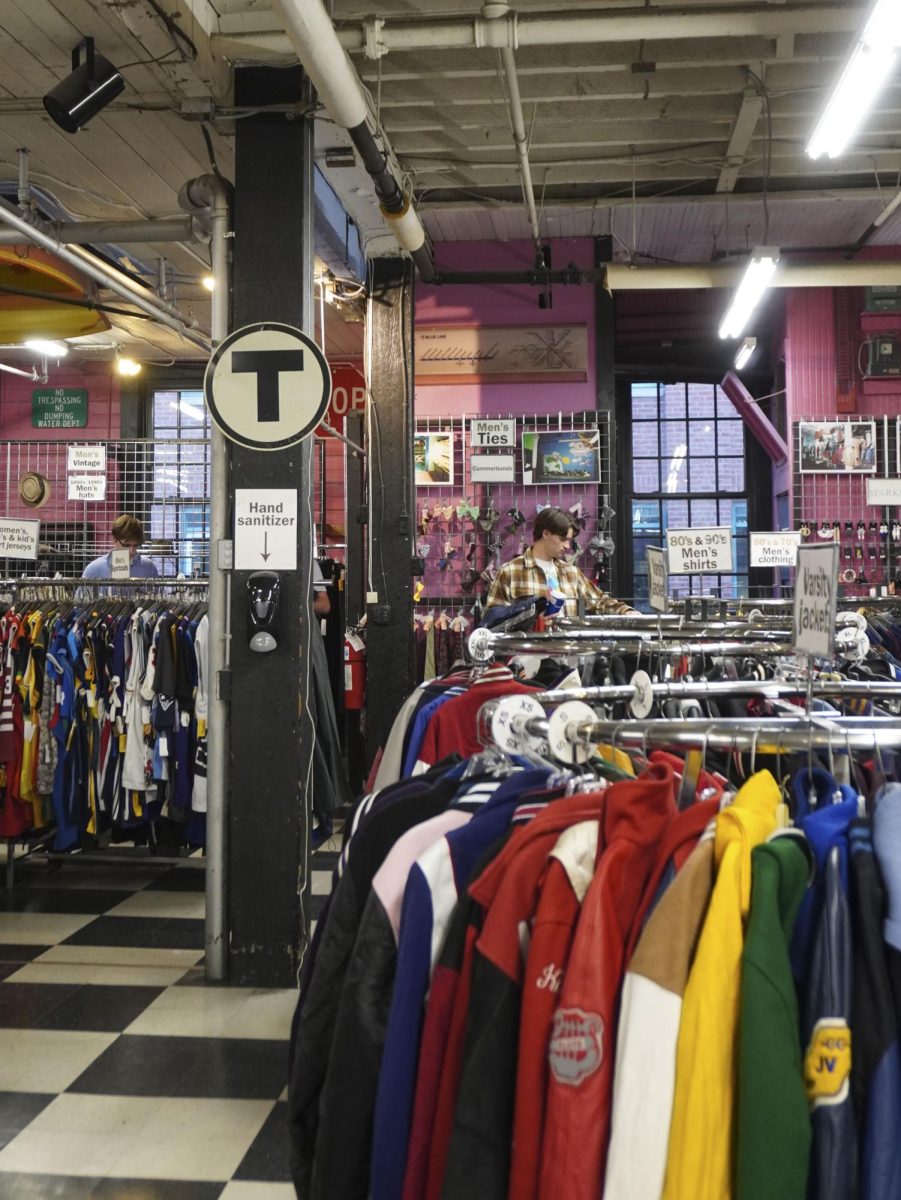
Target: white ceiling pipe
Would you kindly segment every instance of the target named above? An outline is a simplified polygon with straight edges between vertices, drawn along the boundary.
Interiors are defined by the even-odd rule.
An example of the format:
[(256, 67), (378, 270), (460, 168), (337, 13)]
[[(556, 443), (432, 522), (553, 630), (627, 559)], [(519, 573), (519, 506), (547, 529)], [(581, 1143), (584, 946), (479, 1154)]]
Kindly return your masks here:
[[(345, 51), (366, 51), (367, 57), (377, 58), (392, 50), (398, 51), (521, 47), (646, 40), (692, 40), (700, 38), (776, 37), (810, 33), (852, 33), (861, 19), (859, 5), (801, 5), (790, 7), (706, 8), (621, 11), (615, 15), (602, 13), (514, 13), (490, 20), (483, 17), (388, 22), (381, 19), (343, 24), (336, 36)], [(273, 0), (273, 7), (280, 10), (286, 0)]]
[[(746, 262), (733, 265), (718, 264), (646, 265), (609, 264), (605, 269), (606, 285), (611, 291), (728, 288), (736, 286), (744, 274)], [(780, 268), (771, 281), (770, 288), (839, 287), (897, 285), (901, 271), (898, 261), (873, 260), (869, 261), (849, 261), (802, 264), (780, 263)]]
[(272, 0), (273, 11), (281, 18), (290, 41), (304, 69), (316, 88), (318, 96), (336, 123), (347, 129), (369, 174), (373, 177), (381, 211), (401, 247), (410, 253), (423, 280), (434, 277), (434, 263), (419, 216), (402, 190), (389, 165), (394, 156), (383, 133), (384, 153), (374, 137), (368, 102), (355, 68), (341, 45), (331, 20), (321, 0)]
[(504, 47), (500, 51), (508, 88), (512, 128), (518, 159), (518, 167), (527, 211), (533, 239), (537, 244), (540, 239), (539, 224), (528, 153), (528, 141), (525, 126), (514, 53), (509, 47)]
[(150, 292), (113, 269), (107, 267), (80, 247), (62, 245), (54, 238), (37, 229), (19, 215), (17, 211), (4, 200), (0, 199), (0, 221), (24, 234), (26, 241), (34, 242), (76, 268), (95, 281), (125, 299), (162, 324), (174, 330), (187, 340), (209, 354), (210, 340), (202, 334), (194, 331), (197, 321), (185, 318), (178, 309), (158, 299)]

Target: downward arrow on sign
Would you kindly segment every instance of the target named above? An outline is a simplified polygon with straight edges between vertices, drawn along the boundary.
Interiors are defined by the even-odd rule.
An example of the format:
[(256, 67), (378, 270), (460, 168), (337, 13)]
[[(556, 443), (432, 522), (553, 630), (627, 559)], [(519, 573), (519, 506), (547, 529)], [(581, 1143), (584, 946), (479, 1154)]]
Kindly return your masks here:
[(263, 557), (264, 561), (266, 561), (270, 555), (268, 552), (268, 531), (264, 531), (264, 548), (261, 556)]

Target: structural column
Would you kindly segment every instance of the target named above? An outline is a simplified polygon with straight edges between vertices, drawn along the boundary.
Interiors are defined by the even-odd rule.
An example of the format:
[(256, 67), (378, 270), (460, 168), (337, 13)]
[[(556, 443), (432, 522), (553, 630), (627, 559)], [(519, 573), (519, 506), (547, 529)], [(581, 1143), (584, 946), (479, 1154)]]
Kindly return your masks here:
[[(615, 534), (616, 548), (609, 570), (609, 592), (614, 595), (619, 595), (620, 564), (622, 560), (623, 542), (621, 533), (627, 519), (624, 511), (625, 503), (620, 494), (617, 458), (615, 351), (616, 334), (614, 297), (600, 282), (595, 287), (595, 338), (596, 406), (599, 415), (607, 413), (607, 437), (606, 454), (609, 461), (609, 494), (607, 502), (617, 511), (616, 523), (611, 531)], [(612, 260), (612, 236), (595, 238), (594, 268), (601, 268)]]
[[(306, 913), (314, 726), (308, 704), (310, 689), (312, 515), (311, 439), (295, 447), (269, 452), (233, 447), (230, 492), (233, 511), (235, 489), (297, 489), (297, 571), (280, 571), (280, 629), (277, 648), (269, 653), (253, 652), (247, 643), (248, 571), (233, 571), (231, 591), (232, 652), (228, 805), (228, 979), (234, 985), (293, 986), (309, 921)], [(283, 322), (313, 335), (313, 170), (311, 122), (263, 113), (236, 122), (234, 283), (234, 329), (263, 320)], [(297, 104), (308, 85), (300, 69), (247, 68), (236, 70), (235, 103), (246, 108)]]
[(368, 590), (367, 619), (367, 754), (370, 762), (386, 739), (395, 713), (415, 685), (412, 618), (413, 611), (411, 570), (415, 529), (412, 447), (413, 431), (413, 266), (407, 259), (376, 259), (370, 274), (371, 302), (369, 306), (371, 358), (369, 365), (369, 434), (367, 442), (369, 469)]

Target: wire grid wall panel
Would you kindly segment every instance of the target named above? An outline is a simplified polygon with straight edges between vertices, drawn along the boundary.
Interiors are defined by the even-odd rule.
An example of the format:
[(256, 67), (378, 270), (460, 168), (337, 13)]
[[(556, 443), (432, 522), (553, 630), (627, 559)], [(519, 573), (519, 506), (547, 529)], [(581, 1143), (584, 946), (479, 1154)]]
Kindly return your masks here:
[[(898, 479), (901, 474), (898, 416), (873, 417), (841, 415), (831, 418), (803, 418), (793, 424), (793, 525), (795, 529), (809, 528), (809, 536), (805, 540), (812, 543), (828, 540), (837, 524), (840, 547), (840, 583), (843, 594), (850, 597), (877, 595), (884, 590), (893, 590), (901, 565), (901, 505), (868, 505), (866, 479), (871, 478)], [(816, 424), (826, 431), (832, 426), (875, 425), (875, 473), (837, 469), (820, 471), (803, 470), (802, 425)]]
[[(608, 537), (613, 515), (610, 496), (611, 456), (608, 413), (589, 412), (517, 417), (509, 413), (480, 413), (416, 419), (415, 435), (450, 434), (450, 482), (416, 484), (416, 553), (424, 560), (423, 587), (418, 610), (470, 610), (476, 598), (490, 587), (492, 570), (530, 546), (532, 526), (540, 508), (552, 505), (573, 512), (575, 562), (585, 573), (605, 588), (604, 568), (608, 556), (589, 544), (595, 539)], [(598, 435), (599, 481), (524, 483), (522, 434), (533, 433)], [(478, 454), (514, 456), (514, 478), (511, 482), (472, 483), (470, 467), (470, 421), (474, 418), (515, 420), (515, 446), (508, 448), (478, 448)]]
[[(120, 513), (132, 513), (144, 523), (145, 541), (141, 553), (155, 563), (161, 575), (208, 576), (209, 570), (210, 472), (210, 443), (206, 438), (148, 439), (104, 441), (17, 441), (0, 443), (0, 512), (9, 518), (40, 520), (38, 561), (0, 557), (0, 571), (6, 577), (39, 574), (79, 576), (89, 561), (112, 549), (111, 524)], [(103, 448), (106, 470), (69, 470), (69, 446)], [(106, 478), (104, 499), (91, 500), (70, 499), (70, 476)], [(21, 479), (31, 472), (43, 477), (48, 498), (39, 508), (24, 504), (19, 491)]]

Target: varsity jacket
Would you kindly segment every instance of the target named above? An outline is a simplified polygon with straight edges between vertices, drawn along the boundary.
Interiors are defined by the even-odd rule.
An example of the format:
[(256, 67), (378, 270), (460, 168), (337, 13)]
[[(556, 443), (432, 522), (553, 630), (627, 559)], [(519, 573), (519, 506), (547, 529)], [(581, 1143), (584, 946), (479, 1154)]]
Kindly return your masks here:
[(752, 850), (752, 896), (742, 963), (737, 1120), (738, 1124), (736, 1200), (805, 1200), (811, 1130), (802, 1068), (798, 1004), (788, 949), (798, 908), (809, 880), (813, 859), (802, 833), (788, 830)]
[(411, 868), (405, 886), (397, 973), (385, 1042), (383, 1065), (379, 1078), (375, 1114), (371, 1193), (373, 1200), (400, 1200), (408, 1147), (423, 1012), (430, 979), (458, 894), (458, 881), (465, 881), (482, 853), (493, 844), (509, 824), (525, 793), (546, 783), (547, 770), (516, 771), (497, 787), (489, 801), (467, 827), (436, 841)]
[(492, 668), (470, 686), (464, 694), (455, 696), (437, 711), (425, 731), (414, 773), (421, 773), (451, 751), (466, 755), (476, 754), (482, 747), (478, 737), (477, 718), (481, 706), (490, 700), (509, 695), (532, 693), (537, 689), (517, 682), (507, 668)]
[(804, 1047), (804, 1074), (811, 1116), (813, 1137), (808, 1192), (809, 1200), (852, 1200), (857, 1194), (857, 1139), (850, 1085), (852, 1047), (850, 1029), (853, 970), (850, 909), (848, 891), (848, 830), (857, 813), (857, 800), (848, 800), (819, 807), (803, 819), (803, 829), (815, 853), (818, 871), (814, 905), (815, 919), (808, 928), (807, 973), (802, 985), (802, 1039)]
[(625, 949), (657, 848), (675, 814), (673, 771), (666, 765), (653, 765), (634, 781), (611, 785), (602, 814), (601, 838), (603, 845), (599, 863), (583, 904), (550, 1036), (548, 1096), (541, 1155), (540, 1194), (543, 1200), (595, 1200), (603, 1185), (610, 1118), (617, 1009), (624, 968)]
[[(531, 547), (527, 547), (523, 553), (501, 567), (490, 589), (486, 607), (490, 608), (497, 605), (509, 605), (522, 598), (533, 595), (547, 596), (548, 584), (544, 571), (535, 561)], [(631, 607), (606, 594), (589, 581), (579, 569), (561, 559), (556, 562), (559, 589), (566, 597), (565, 611), (567, 615), (576, 615), (579, 599), (586, 601), (587, 611), (606, 614), (620, 614), (632, 612)]]
[(773, 833), (780, 790), (768, 771), (758, 772), (745, 782), (731, 805), (716, 817), (715, 854), (719, 870), (685, 993), (677, 1047), (676, 1080), (664, 1192), (665, 1200), (730, 1200), (733, 1193), (733, 1149), (734, 1086), (741, 965), (745, 920), (750, 902), (752, 849)]
[[(433, 971), (421, 1036), (412, 1119), (403, 1190), (403, 1200), (422, 1200), (426, 1191), (432, 1136), (435, 1126), (441, 1073), (447, 1049), (451, 1044), (450, 1028), (454, 1003), (464, 959), (470, 955), (482, 921), (483, 909), (471, 896), (467, 886), (461, 893), (450, 920), (446, 937)], [(466, 884), (479, 877), (501, 850), (513, 832), (512, 825), (480, 858)]]
[[(893, 999), (888, 963), (898, 955), (897, 947), (883, 940), (882, 918), (886, 908), (886, 892), (873, 848), (873, 828), (870, 819), (855, 820), (850, 827), (852, 908), (854, 944), (854, 972), (851, 1021), (853, 1056), (851, 1083), (860, 1152), (860, 1193), (862, 1200), (876, 1200), (884, 1196), (901, 1196), (901, 1075), (898, 1022)], [(894, 830), (892, 857), (897, 858), (898, 830)], [(881, 807), (888, 793), (885, 789), (878, 802)]]
[[(534, 912), (537, 888), (545, 863), (560, 834), (573, 823), (597, 817), (603, 795), (589, 793), (557, 799), (525, 826), (517, 829), (490, 866), (467, 890), (484, 911), (493, 913), (489, 932), (487, 915), (482, 933), (490, 935), (478, 952), (473, 938), (471, 953), (464, 957), (456, 994), (441, 1077), (431, 1144), (426, 1196), (431, 1200), (456, 1193), (471, 1195), (465, 1176), (470, 1153), (478, 1153), (479, 1177), (483, 1184), (490, 1179), (500, 1195), (506, 1195), (507, 1168), (512, 1122), (522, 968), (521, 924)], [(471, 1143), (479, 1141), (479, 1128), (484, 1131), (484, 1144), (475, 1151)], [(484, 1113), (488, 1122), (479, 1126)], [(480, 1058), (483, 1044), (486, 1057)]]
[(374, 877), (337, 1006), (334, 1035), (326, 1074), (319, 1100), (319, 1121), (312, 1167), (311, 1200), (367, 1200), (369, 1191), (374, 1105), (397, 964), (397, 934), (404, 888), (409, 869), (423, 850), (451, 829), (467, 824), (473, 814), (456, 807), (411, 829), (397, 842)]
[(537, 1196), (548, 1077), (548, 1044), (554, 1012), (562, 986), (581, 905), (592, 879), (598, 854), (599, 820), (593, 820), (572, 825), (558, 839), (547, 862), (531, 932), (524, 975), (520, 1019), (510, 1177), (508, 1200), (534, 1200)]
[(425, 778), (401, 785), (402, 797), (367, 819), (353, 840), (353, 853), (329, 901), (328, 919), (321, 931), (317, 925), (317, 951), (312, 969), (304, 979), (292, 1027), (288, 1104), (291, 1170), (298, 1196), (308, 1196), (316, 1138), (319, 1124), (319, 1102), (335, 1032), (338, 1002), (373, 879), (393, 845), (407, 829), (443, 811), (458, 789), (456, 779), (444, 779), (437, 783)]
[(713, 827), (712, 823), (646, 922), (623, 984), (617, 1043), (611, 1132), (604, 1195), (608, 1200), (659, 1200), (663, 1189), (676, 1074), (676, 1055), (684, 992), (715, 878)]

